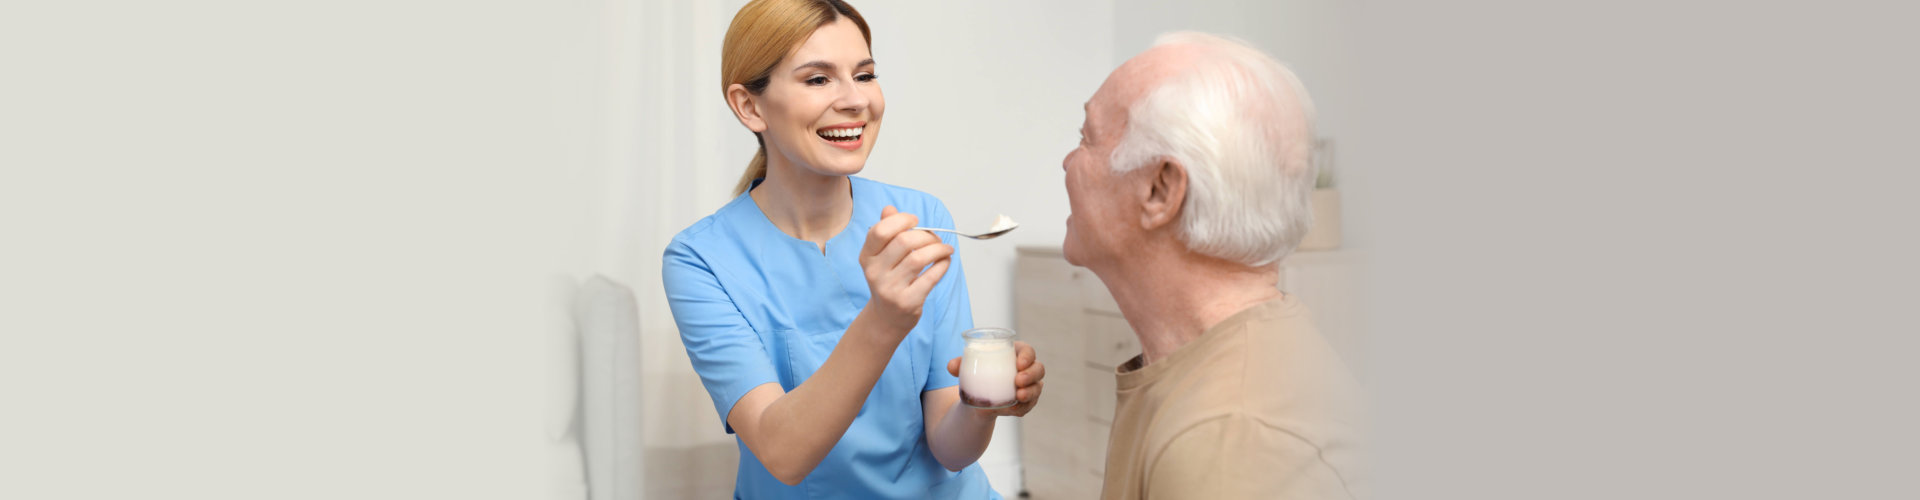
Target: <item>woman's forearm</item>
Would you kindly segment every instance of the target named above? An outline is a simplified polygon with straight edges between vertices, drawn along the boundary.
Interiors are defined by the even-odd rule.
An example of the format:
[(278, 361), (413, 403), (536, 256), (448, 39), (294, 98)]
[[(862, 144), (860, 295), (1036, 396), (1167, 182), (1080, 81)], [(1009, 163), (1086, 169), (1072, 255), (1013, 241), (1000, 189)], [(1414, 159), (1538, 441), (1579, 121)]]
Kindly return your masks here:
[(792, 391), (778, 397), (760, 412), (751, 432), (740, 432), (742, 440), (761, 462), (784, 484), (798, 484), (816, 467), (839, 440), (854, 420), (904, 335), (897, 332), (886, 332), (884, 322), (874, 321), (863, 312), (850, 326), (828, 358), (810, 378)]
[(930, 448), (938, 461), (948, 470), (957, 471), (977, 461), (989, 444), (997, 417), (988, 412), (978, 410), (959, 403), (956, 388), (953, 395), (941, 398), (949, 407), (928, 434)]

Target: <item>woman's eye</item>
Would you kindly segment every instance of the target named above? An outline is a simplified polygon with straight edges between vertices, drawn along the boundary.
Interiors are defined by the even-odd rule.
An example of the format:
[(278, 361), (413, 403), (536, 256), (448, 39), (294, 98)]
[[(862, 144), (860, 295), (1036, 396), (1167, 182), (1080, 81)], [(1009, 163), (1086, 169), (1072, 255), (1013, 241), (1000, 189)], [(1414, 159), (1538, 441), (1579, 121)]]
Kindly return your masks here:
[(806, 83), (810, 85), (823, 85), (827, 83), (828, 79), (823, 76), (816, 76), (806, 80)]
[(877, 75), (871, 74), (863, 74), (855, 77), (856, 81), (864, 83), (873, 81), (877, 79)]

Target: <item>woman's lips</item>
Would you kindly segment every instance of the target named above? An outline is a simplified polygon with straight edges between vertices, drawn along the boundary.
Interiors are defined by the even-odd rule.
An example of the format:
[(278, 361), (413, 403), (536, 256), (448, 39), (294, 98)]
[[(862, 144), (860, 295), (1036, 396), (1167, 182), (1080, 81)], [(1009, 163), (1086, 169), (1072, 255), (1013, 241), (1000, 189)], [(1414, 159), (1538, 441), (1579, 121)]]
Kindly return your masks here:
[(865, 122), (858, 122), (849, 124), (819, 129), (816, 133), (822, 140), (830, 145), (844, 150), (853, 151), (859, 149), (863, 143)]

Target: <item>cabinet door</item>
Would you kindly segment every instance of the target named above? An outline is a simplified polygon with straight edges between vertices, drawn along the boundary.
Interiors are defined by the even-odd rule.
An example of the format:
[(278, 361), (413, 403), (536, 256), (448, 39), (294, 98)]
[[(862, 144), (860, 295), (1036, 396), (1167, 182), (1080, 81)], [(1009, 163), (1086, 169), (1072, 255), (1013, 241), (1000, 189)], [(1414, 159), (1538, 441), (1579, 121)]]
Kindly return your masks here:
[(1086, 355), (1084, 347), (1083, 288), (1080, 279), (1088, 275), (1086, 270), (1069, 265), (1056, 254), (1032, 254), (1022, 251), (1016, 263), (1015, 288), (1015, 327), (1021, 339), (1031, 344), (1048, 367), (1047, 390), (1040, 405), (1022, 419), (1022, 459), (1026, 489), (1032, 499), (1088, 498), (1098, 494), (1098, 478), (1088, 479), (1092, 444), (1084, 428), (1088, 406)]

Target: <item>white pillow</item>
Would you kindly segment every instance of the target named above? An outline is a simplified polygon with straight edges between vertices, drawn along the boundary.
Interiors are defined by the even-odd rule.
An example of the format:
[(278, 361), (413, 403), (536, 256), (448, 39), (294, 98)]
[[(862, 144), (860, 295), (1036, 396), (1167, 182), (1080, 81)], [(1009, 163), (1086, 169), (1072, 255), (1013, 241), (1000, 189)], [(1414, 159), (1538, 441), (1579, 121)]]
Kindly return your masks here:
[(575, 288), (570, 277), (556, 276), (552, 283), (547, 310), (549, 334), (547, 345), (548, 405), (544, 435), (549, 442), (559, 442), (578, 432), (580, 377), (580, 344), (571, 309)]
[(644, 443), (642, 433), (639, 324), (636, 299), (630, 289), (603, 276), (596, 275), (581, 285), (574, 297), (573, 320), (580, 334), (582, 377), (581, 381), (582, 443), (585, 453), (590, 496), (594, 500), (627, 500), (641, 497)]
[(582, 451), (579, 441), (580, 343), (571, 312), (571, 306), (575, 290), (572, 278), (557, 275), (551, 286), (547, 311), (549, 332), (547, 345), (548, 393), (548, 410), (544, 433), (548, 458), (551, 493), (549, 498), (560, 500), (586, 500), (588, 496)]

